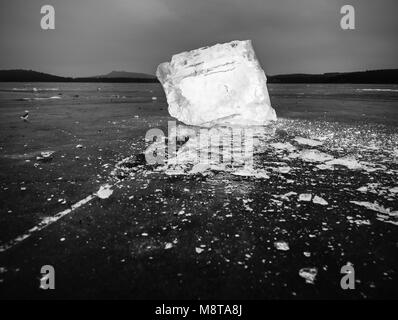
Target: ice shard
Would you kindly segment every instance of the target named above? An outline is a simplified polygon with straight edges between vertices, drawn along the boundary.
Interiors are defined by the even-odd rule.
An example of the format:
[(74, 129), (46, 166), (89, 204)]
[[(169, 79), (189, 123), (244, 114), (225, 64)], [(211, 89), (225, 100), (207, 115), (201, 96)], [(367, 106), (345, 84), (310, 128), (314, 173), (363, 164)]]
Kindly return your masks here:
[(171, 61), (160, 64), (157, 69), (157, 76), (165, 91), (170, 115), (188, 125), (192, 125), (210, 127), (214, 125), (262, 125), (276, 119), (276, 114), (271, 105), (266, 83), (267, 78), (257, 59), (250, 40), (245, 41), (233, 41), (228, 43), (215, 45), (177, 54), (172, 57)]

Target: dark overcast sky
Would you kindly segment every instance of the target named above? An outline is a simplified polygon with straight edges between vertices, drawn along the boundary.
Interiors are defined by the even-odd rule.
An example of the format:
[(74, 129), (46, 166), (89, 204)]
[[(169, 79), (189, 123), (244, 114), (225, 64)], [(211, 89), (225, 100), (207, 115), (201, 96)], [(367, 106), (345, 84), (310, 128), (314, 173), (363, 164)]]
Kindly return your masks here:
[[(116, 70), (121, 70), (154, 73), (159, 63), (170, 59), (172, 54), (199, 47), (239, 39), (252, 39), (257, 54), (267, 74), (293, 73), (297, 72), (312, 73), (388, 68), (397, 68), (398, 46), (397, 40), (398, 22), (398, 0), (180, 0), (0, 0), (0, 69), (27, 68), (60, 75), (81, 76), (101, 74)], [(345, 4), (352, 4), (356, 11), (356, 31), (343, 31), (340, 27), (340, 7)], [(55, 7), (55, 30), (43, 31), (40, 27), (40, 7), (48, 3)]]

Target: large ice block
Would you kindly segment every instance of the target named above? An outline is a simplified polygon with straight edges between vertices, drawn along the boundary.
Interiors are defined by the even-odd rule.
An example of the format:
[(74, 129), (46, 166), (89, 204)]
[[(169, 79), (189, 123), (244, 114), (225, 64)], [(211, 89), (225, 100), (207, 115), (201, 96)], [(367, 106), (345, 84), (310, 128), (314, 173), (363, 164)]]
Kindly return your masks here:
[(271, 105), (266, 84), (266, 76), (257, 59), (250, 40), (245, 41), (233, 41), (229, 43), (215, 45), (177, 54), (172, 57), (171, 61), (160, 64), (157, 69), (157, 76), (165, 91), (170, 115), (186, 124), (210, 127), (214, 125), (262, 125), (276, 119), (276, 114)]

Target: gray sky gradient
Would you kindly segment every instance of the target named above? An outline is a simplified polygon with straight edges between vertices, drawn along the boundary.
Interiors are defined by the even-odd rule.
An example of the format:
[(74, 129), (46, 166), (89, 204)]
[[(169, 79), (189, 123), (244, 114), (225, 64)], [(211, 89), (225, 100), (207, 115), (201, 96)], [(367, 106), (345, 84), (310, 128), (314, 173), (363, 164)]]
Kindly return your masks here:
[[(88, 76), (107, 73), (114, 70), (154, 73), (159, 63), (169, 60), (172, 54), (208, 45), (236, 40), (252, 39), (258, 57), (267, 74), (296, 73), (315, 73), (390, 68), (398, 68), (398, 43), (397, 39), (398, 21), (397, 17), (398, 0), (191, 0), (0, 0), (0, 69), (24, 68), (66, 76)], [(345, 4), (352, 4), (356, 11), (356, 30), (343, 31), (340, 27), (340, 7)], [(44, 31), (40, 27), (40, 7), (48, 3), (55, 7), (55, 30)]]

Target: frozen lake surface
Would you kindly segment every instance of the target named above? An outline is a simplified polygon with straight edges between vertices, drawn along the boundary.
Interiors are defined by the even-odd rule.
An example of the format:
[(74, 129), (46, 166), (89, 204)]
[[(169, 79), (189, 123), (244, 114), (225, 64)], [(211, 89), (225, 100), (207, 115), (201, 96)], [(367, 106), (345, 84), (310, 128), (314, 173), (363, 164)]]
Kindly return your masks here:
[[(204, 172), (190, 173), (192, 166), (187, 162), (182, 175), (176, 175), (143, 162), (142, 153), (148, 145), (144, 140), (147, 130), (158, 127), (167, 132), (168, 113), (165, 97), (160, 84), (48, 83), (0, 83), (0, 297), (5, 298), (19, 297), (38, 298), (46, 296), (39, 288), (40, 267), (47, 264), (55, 266), (57, 282), (53, 296), (60, 298), (257, 298), (397, 298), (398, 248), (397, 244), (398, 112), (398, 85), (269, 84), (271, 104), (276, 110), (279, 120), (258, 136), (261, 142), (254, 155), (254, 166), (265, 175), (256, 177), (209, 169)], [(340, 268), (350, 262), (355, 268), (356, 290), (345, 291), (340, 288)], [(29, 110), (28, 122), (20, 119)], [(310, 283), (303, 275), (310, 274)]]

